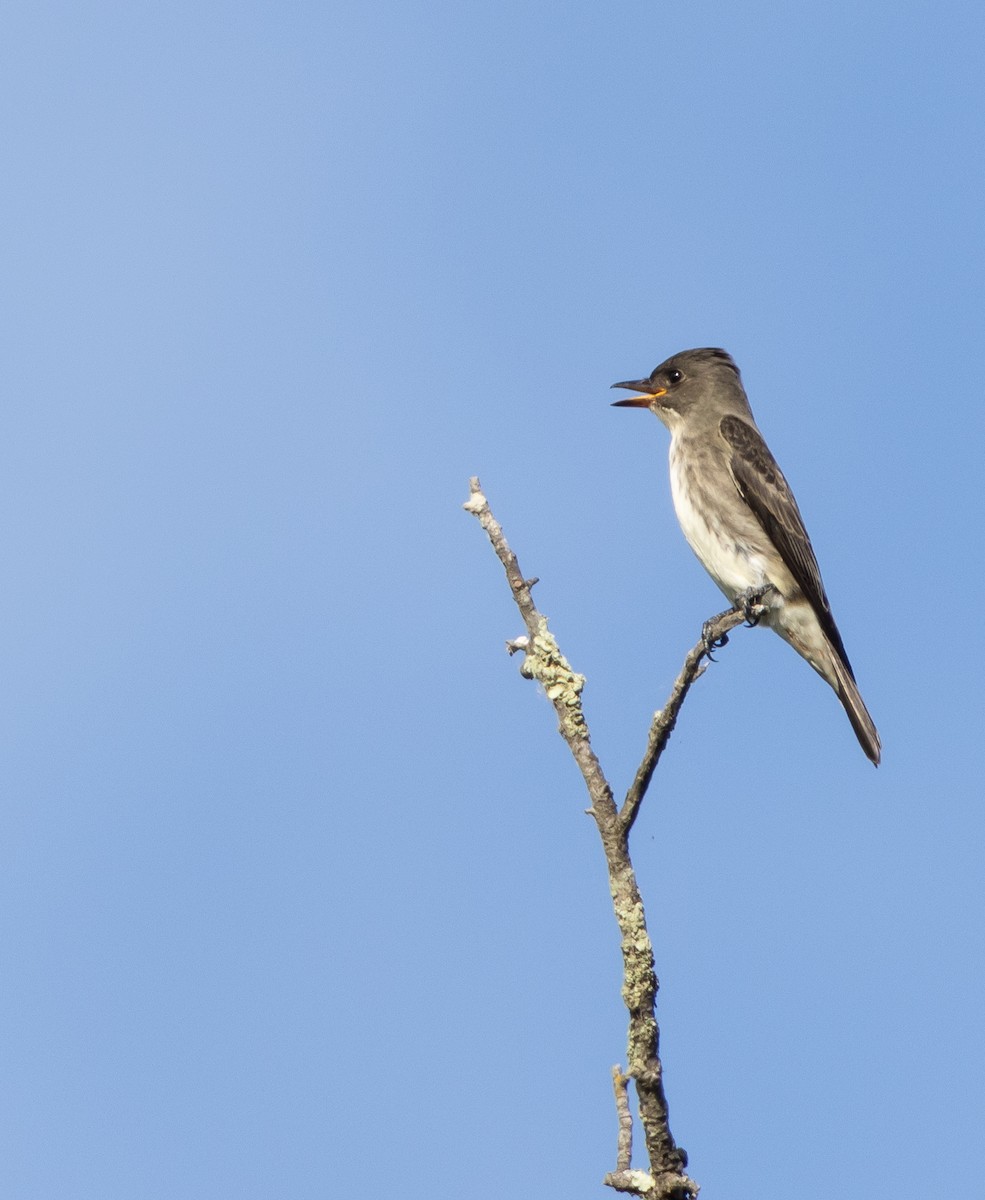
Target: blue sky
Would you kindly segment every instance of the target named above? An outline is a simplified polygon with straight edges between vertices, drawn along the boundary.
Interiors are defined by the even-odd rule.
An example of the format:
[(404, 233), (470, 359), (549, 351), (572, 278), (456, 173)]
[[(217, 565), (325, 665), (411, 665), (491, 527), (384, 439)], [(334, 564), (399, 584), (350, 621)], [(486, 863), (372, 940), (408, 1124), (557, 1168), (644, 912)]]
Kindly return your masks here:
[(808, 10), (765, 4), (55, 4), (8, 5), (0, 24), (2, 347), (0, 358), (0, 962), (0, 1191), (19, 1200), (294, 1200), (396, 1188), (406, 1197), (598, 1196), (616, 1144), (608, 1068), (625, 1053), (618, 948), (597, 837), (550, 707), (502, 650), (521, 628), (497, 563), (462, 503), (477, 472), (566, 653), (582, 673), (595, 746), (617, 791), (626, 786), (685, 651), (722, 600), (685, 545), (670, 508), (665, 431), (649, 415), (611, 410), (609, 388), (688, 346), (724, 345), (739, 361), (758, 421), (797, 493), (859, 681), (883, 737), (884, 766), (871, 769), (831, 691), (775, 636), (741, 630), (693, 692), (635, 830), (633, 848), (662, 978), (659, 1009), (672, 1125), (707, 1196), (828, 1198), (833, 1175), (887, 1200), (942, 1175), (955, 1195), (980, 1187), (983, 937), (982, 675), (977, 652), (982, 566), (983, 11), (979, 4), (834, 3)]

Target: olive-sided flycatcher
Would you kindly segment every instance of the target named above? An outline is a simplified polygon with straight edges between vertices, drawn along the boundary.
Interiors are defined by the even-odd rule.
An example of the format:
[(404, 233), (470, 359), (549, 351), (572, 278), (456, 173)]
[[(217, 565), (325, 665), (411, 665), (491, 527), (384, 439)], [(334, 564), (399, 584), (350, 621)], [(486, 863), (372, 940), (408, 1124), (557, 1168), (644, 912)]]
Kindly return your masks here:
[(643, 394), (617, 402), (615, 406), (649, 408), (670, 430), (670, 476), (675, 511), (687, 541), (722, 592), (734, 604), (770, 585), (761, 602), (768, 608), (762, 620), (794, 648), (834, 689), (868, 758), (878, 766), (881, 748), (878, 732), (864, 704), (826, 596), (815, 555), (792, 492), (757, 427), (735, 363), (723, 349), (706, 348), (683, 351), (666, 360), (645, 379), (614, 384)]

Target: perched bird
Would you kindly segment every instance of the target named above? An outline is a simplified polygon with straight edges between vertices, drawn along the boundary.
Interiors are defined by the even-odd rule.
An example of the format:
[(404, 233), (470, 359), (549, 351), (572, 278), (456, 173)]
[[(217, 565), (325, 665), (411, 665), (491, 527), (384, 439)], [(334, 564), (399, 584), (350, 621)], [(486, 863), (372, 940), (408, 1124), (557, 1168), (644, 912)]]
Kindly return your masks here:
[(736, 364), (724, 349), (706, 348), (679, 352), (657, 367), (648, 378), (614, 384), (643, 394), (614, 403), (619, 407), (649, 408), (670, 430), (670, 476), (675, 511), (688, 543), (730, 603), (741, 606), (768, 587), (760, 602), (768, 609), (761, 619), (795, 649), (834, 689), (868, 758), (878, 766), (881, 754), (880, 738), (860, 694), (822, 583), (815, 555), (794, 496), (757, 427)]

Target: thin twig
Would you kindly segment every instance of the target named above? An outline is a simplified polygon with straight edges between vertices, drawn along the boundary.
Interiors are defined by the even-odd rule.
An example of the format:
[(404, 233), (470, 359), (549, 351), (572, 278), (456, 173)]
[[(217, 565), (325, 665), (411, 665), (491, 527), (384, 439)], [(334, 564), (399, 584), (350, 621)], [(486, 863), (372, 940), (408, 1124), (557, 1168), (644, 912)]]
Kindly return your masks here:
[(628, 833), (634, 824), (654, 771), (674, 729), (681, 708), (691, 686), (704, 670), (703, 659), (710, 658), (712, 650), (726, 639), (728, 633), (751, 616), (754, 620), (766, 612), (765, 606), (751, 606), (748, 614), (741, 609), (726, 609), (705, 623), (701, 639), (688, 653), (665, 706), (654, 714), (649, 733), (646, 751), (626, 796), (619, 814), (620, 821)]
[(621, 1066), (617, 1064), (612, 1067), (613, 1084), (618, 1123), (616, 1172), (630, 1170), (632, 1158), (632, 1142), (633, 1138), (632, 1121), (629, 1104), (628, 1089), (629, 1076), (622, 1073)]

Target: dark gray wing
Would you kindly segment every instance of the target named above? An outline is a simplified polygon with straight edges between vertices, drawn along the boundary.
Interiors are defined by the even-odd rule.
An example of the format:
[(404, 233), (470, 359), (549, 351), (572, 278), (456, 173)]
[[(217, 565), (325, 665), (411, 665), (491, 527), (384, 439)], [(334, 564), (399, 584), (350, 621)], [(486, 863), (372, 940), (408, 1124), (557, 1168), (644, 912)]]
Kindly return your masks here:
[(815, 555), (795, 499), (779, 467), (758, 431), (746, 421), (728, 414), (720, 421), (720, 432), (731, 450), (730, 466), (736, 485), (774, 545), (815, 613), (824, 632), (849, 672), (854, 677), (840, 634), (834, 621), (823, 585)]

